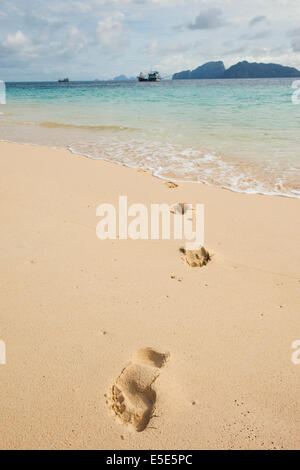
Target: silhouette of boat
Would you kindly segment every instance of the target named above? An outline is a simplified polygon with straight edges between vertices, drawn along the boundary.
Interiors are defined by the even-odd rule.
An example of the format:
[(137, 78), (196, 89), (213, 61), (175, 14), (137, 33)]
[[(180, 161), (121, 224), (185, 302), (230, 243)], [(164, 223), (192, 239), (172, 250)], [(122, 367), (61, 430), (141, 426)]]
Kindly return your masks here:
[(61, 83), (69, 83), (69, 78), (65, 78), (63, 79), (59, 79), (58, 82)]

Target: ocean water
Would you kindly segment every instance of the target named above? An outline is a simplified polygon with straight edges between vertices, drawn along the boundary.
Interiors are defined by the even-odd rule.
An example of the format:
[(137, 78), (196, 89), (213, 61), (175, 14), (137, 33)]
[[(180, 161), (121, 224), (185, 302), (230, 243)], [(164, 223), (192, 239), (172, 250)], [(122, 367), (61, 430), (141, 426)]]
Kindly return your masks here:
[(103, 159), (136, 168), (150, 169), (158, 177), (175, 180), (200, 182), (241, 192), (279, 195), (300, 198), (300, 104), (296, 105), (292, 103), (292, 79), (257, 79), (251, 80), (214, 80), (164, 81), (157, 83), (119, 82), (73, 82), (69, 84), (47, 83), (6, 83), (7, 105), (0, 105), (0, 140), (35, 144), (69, 149), (73, 152), (97, 159)]

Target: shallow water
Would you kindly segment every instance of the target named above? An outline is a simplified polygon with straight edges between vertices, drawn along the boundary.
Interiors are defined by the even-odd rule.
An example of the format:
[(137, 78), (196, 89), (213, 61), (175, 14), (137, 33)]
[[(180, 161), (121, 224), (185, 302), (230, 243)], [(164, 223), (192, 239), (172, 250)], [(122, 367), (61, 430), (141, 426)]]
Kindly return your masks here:
[(259, 79), (255, 80), (215, 80), (163, 81), (159, 83), (119, 82), (74, 82), (69, 84), (47, 83), (23, 83), (7, 84), (7, 105), (0, 105), (0, 139), (10, 141), (68, 148), (75, 152), (98, 159), (105, 159), (130, 166), (152, 170), (158, 177), (201, 182), (241, 192), (275, 194), (300, 198), (300, 106), (292, 103), (292, 79)]

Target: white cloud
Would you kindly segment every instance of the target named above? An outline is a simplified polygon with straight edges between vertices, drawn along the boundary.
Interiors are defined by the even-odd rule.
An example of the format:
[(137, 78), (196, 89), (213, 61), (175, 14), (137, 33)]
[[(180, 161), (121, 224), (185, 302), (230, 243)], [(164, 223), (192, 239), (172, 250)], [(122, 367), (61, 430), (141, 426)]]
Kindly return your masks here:
[(34, 55), (34, 48), (29, 38), (20, 30), (19, 30), (14, 33), (10, 34), (9, 33), (6, 37), (0, 44), (0, 58), (12, 63), (15, 58), (16, 62), (32, 58)]
[(65, 45), (67, 49), (72, 55), (76, 55), (82, 51), (87, 44), (88, 42), (86, 35), (75, 26), (73, 26), (69, 29), (68, 34), (66, 40)]
[(8, 48), (9, 49), (17, 49), (22, 48), (28, 44), (29, 42), (28, 38), (25, 35), (22, 31), (18, 30), (15, 34), (8, 34), (6, 38), (3, 42), (3, 46)]
[(101, 46), (104, 52), (115, 52), (119, 50), (124, 44), (128, 40), (125, 35), (125, 31), (123, 22), (125, 17), (122, 12), (114, 12), (113, 14), (108, 16), (100, 21), (98, 23), (96, 34), (97, 43)]
[(225, 21), (223, 18), (223, 13), (221, 9), (217, 8), (211, 8), (204, 11), (197, 16), (193, 22), (187, 24), (187, 27), (192, 30), (201, 30), (217, 28), (224, 25)]

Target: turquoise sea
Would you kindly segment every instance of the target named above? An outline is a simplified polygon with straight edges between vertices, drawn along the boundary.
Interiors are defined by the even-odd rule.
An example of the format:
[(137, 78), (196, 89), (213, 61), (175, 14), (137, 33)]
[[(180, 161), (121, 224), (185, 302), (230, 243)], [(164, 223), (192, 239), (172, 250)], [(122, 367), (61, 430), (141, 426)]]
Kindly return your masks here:
[(7, 105), (0, 105), (0, 140), (43, 145), (52, 147), (69, 148), (72, 152), (98, 159), (104, 159), (129, 166), (152, 170), (156, 176), (175, 180), (200, 182), (241, 192), (279, 195), (300, 198), (300, 104), (296, 105), (292, 103), (292, 79), (254, 79), (250, 80), (211, 80), (163, 81), (159, 83), (119, 82), (72, 82), (68, 84), (50, 83), (6, 83)]

